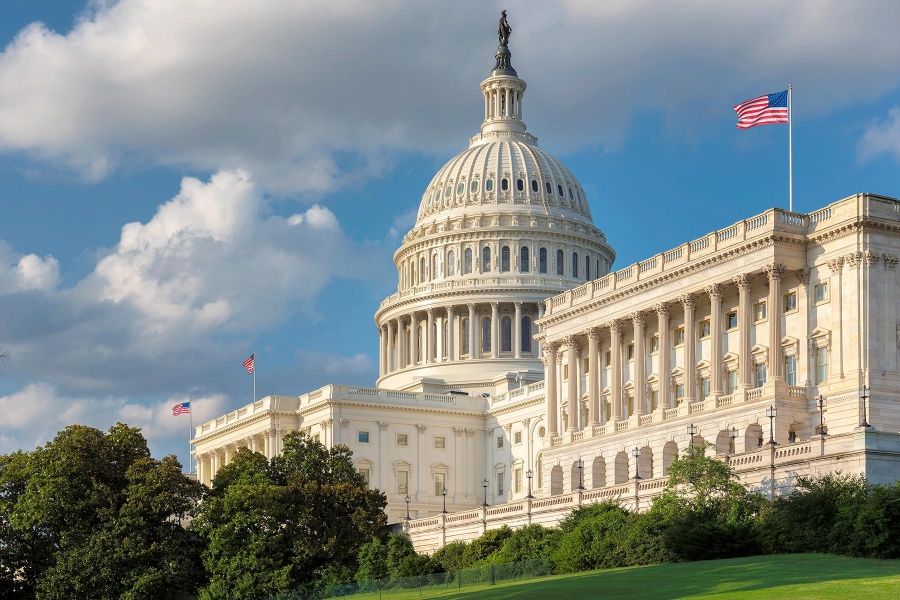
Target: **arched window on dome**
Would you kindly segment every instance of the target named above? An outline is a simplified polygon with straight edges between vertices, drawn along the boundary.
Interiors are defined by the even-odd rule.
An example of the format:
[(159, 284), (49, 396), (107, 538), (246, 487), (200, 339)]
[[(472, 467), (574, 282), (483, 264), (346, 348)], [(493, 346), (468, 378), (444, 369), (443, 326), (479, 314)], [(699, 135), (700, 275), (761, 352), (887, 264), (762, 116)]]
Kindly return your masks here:
[(449, 335), (449, 327), (450, 329), (449, 319), (443, 319), (442, 334), (441, 338), (442, 342), (441, 349), (441, 354), (445, 360), (449, 360), (448, 351), (449, 347), (448, 343)]
[(448, 253), (447, 262), (447, 266), (446, 270), (447, 276), (455, 276), (455, 253), (452, 249)]
[(469, 354), (469, 317), (463, 317), (461, 325), (462, 351), (461, 353), (465, 355)]
[(524, 183), (523, 179), (519, 178), (518, 178), (516, 183), (517, 191), (521, 192), (524, 191)]
[(433, 281), (438, 278), (438, 267), (439, 265), (438, 256), (436, 253), (431, 256), (431, 280)]
[[(560, 197), (564, 197), (563, 186), (562, 188), (561, 184), (558, 184), (557, 188), (558, 192), (558, 194)], [(449, 191), (448, 194), (449, 196)]]
[(509, 182), (507, 178), (503, 178), (501, 181), (501, 190), (504, 191), (508, 191), (509, 189)]
[(482, 272), (486, 273), (491, 271), (491, 251), (489, 246), (485, 246), (482, 250)]
[(491, 352), (491, 317), (484, 317), (481, 322), (481, 330), (482, 346), (481, 351), (485, 353)]
[(426, 208), (430, 208), (434, 194), (433, 190), (430, 194), (426, 195)]
[(423, 256), (420, 261), (420, 282), (423, 283), (426, 281), (426, 276), (427, 272), (426, 267), (426, 260)]
[(578, 278), (579, 271), (578, 268), (578, 256), (577, 252), (572, 252), (572, 278)]
[(512, 352), (512, 320), (508, 315), (501, 318), (500, 328), (501, 342), (501, 352)]
[(560, 249), (557, 250), (556, 267), (556, 271), (557, 275), (562, 276), (564, 275), (564, 252)]
[(460, 182), (457, 187), (457, 195), (461, 195), (463, 194), (465, 190), (465, 186), (464, 182)]
[(573, 192), (571, 187), (569, 187), (568, 190), (568, 195), (570, 200), (574, 200)]
[(478, 190), (478, 180), (473, 180), (470, 185), (470, 192), (475, 194)]
[(591, 279), (590, 260), (590, 256), (586, 254), (585, 261), (585, 279), (588, 281), (592, 280)]
[(548, 194), (552, 194), (552, 186), (550, 182), (546, 180), (545, 185), (546, 193)]
[(530, 272), (530, 256), (529, 247), (523, 245), (520, 250), (520, 273), (526, 273)]
[(452, 192), (452, 187), (449, 185), (447, 185), (445, 192), (445, 197), (448, 198), (449, 198)]
[(531, 186), (532, 192), (537, 193), (539, 188), (537, 180), (533, 179), (531, 182)]
[(509, 246), (503, 246), (501, 249), (501, 272), (506, 272), (510, 271), (510, 250)]
[(601, 273), (600, 266), (600, 262), (599, 258), (596, 260), (596, 264), (595, 277), (599, 278)]
[(547, 263), (548, 256), (547, 255), (547, 249), (542, 247), (539, 251), (539, 273), (547, 273), (548, 266)]
[(471, 274), (473, 270), (473, 253), (471, 248), (466, 248), (464, 255), (464, 274)]
[(521, 352), (526, 353), (532, 352), (532, 321), (530, 317), (524, 316), (521, 321)]
[(485, 188), (487, 192), (492, 192), (493, 188), (493, 179), (487, 179), (485, 183)]
[(417, 340), (416, 357), (416, 362), (420, 363), (424, 363), (425, 349), (425, 338), (427, 322), (417, 324), (416, 331)]

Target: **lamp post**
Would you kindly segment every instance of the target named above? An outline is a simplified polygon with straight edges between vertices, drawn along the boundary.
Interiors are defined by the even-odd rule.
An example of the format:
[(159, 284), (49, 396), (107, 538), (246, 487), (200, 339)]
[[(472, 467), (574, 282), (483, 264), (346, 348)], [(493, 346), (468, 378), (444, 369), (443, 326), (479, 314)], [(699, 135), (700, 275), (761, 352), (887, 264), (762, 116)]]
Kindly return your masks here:
[(738, 430), (734, 427), (732, 427), (729, 433), (730, 441), (730, 451), (733, 455), (735, 452), (735, 441), (739, 435)]
[(580, 457), (576, 463), (576, 465), (579, 470), (579, 486), (575, 489), (578, 491), (582, 491), (586, 488), (583, 487), (583, 468), (584, 464), (582, 459)]
[(870, 395), (870, 390), (865, 384), (860, 391), (859, 396), (862, 401), (862, 419), (859, 427), (864, 428), (870, 427), (867, 421), (866, 416), (867, 411), (866, 402)]
[(447, 514), (446, 505), (446, 501), (447, 491), (446, 487), (443, 487), (441, 491), (443, 498), (443, 507), (442, 514)]
[(770, 483), (769, 500), (775, 500), (775, 466), (774, 462), (775, 454), (775, 447), (777, 444), (774, 440), (773, 425), (774, 419), (777, 415), (777, 411), (775, 405), (771, 405), (766, 410), (765, 415), (770, 421), (770, 439), (768, 443), (770, 450)]
[(410, 495), (406, 495), (405, 499), (406, 505), (406, 518), (408, 522), (410, 519), (409, 506), (411, 499)]
[(816, 400), (819, 409), (820, 415), (820, 421), (819, 434), (823, 436), (827, 435), (827, 430), (824, 425), (823, 414), (823, 409), (825, 402), (825, 398), (820, 394)]
[(528, 479), (528, 494), (525, 499), (533, 499), (532, 490), (532, 482), (533, 472), (531, 468), (526, 471), (526, 476)]
[(639, 474), (639, 459), (641, 456), (641, 450), (637, 447), (635, 447), (632, 452), (632, 454), (635, 459), (635, 472), (634, 481), (638, 481), (642, 479)]
[(487, 490), (489, 483), (486, 477), (483, 481), (482, 485), (484, 490), (484, 498), (483, 507), (487, 507), (488, 506), (487, 499)]
[(776, 406), (772, 405), (766, 409), (765, 415), (770, 421), (770, 439), (767, 443), (774, 446), (776, 443), (774, 440), (773, 425), (774, 419), (777, 415), (777, 411)]
[(689, 436), (689, 450), (691, 458), (693, 458), (694, 452), (694, 443), (693, 437), (698, 433), (698, 429), (692, 422), (687, 428), (687, 432)]

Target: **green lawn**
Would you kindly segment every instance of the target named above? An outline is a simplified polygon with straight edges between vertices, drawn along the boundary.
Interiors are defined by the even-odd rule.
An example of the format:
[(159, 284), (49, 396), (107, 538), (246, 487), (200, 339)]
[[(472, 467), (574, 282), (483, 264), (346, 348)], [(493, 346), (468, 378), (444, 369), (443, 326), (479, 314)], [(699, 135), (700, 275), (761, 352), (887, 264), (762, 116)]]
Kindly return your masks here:
[(885, 561), (808, 554), (804, 555), (782, 555), (604, 570), (565, 576), (555, 576), (518, 583), (508, 583), (471, 590), (441, 592), (424, 590), (422, 597), (471, 600), (486, 599), (524, 599), (547, 600), (566, 598), (570, 600), (585, 600), (592, 598), (680, 599), (709, 597), (753, 600), (783, 598), (793, 600), (838, 598), (843, 599), (898, 598), (900, 594), (900, 561)]

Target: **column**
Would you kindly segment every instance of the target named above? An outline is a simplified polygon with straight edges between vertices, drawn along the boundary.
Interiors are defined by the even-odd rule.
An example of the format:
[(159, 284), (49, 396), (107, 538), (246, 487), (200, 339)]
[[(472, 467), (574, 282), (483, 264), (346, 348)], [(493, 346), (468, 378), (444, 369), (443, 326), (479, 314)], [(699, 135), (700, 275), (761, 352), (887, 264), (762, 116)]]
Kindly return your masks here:
[(445, 336), (444, 332), (445, 328), (445, 316), (438, 314), (436, 317), (436, 330), (434, 360), (435, 362), (440, 363), (444, 362), (445, 358), (444, 356)]
[[(831, 280), (829, 284), (832, 304), (832, 319), (831, 323), (832, 333), (832, 346), (837, 351), (831, 353), (831, 362), (835, 363), (836, 371), (839, 374), (840, 378), (844, 378), (843, 363), (842, 330), (842, 278), (843, 256), (827, 262), (832, 273)], [(814, 369), (816, 364), (812, 363), (809, 368)]]
[(508, 87), (504, 89), (505, 103), (504, 117), (509, 118), (511, 114), (510, 95), (510, 91)]
[(592, 328), (587, 332), (588, 340), (588, 359), (589, 363), (588, 386), (589, 420), (589, 424), (592, 431), (594, 426), (600, 425), (599, 382), (600, 361), (599, 360), (599, 341), (600, 333), (598, 328)]
[(776, 263), (764, 267), (769, 279), (769, 297), (767, 303), (767, 312), (769, 328), (769, 361), (767, 375), (767, 379), (783, 380), (783, 370), (781, 344), (782, 337), (781, 320), (782, 309), (781, 286), (781, 278), (785, 270), (785, 265)]
[[(545, 305), (542, 301), (537, 304), (537, 309), (538, 319), (543, 318)], [(544, 356), (544, 350), (543, 345), (539, 345), (539, 356), (542, 357)], [(538, 327), (538, 332), (542, 331), (542, 327)], [(548, 259), (549, 261), (549, 256)]]
[[(798, 290), (798, 300), (797, 305), (801, 323), (800, 330), (805, 338), (810, 333), (809, 324), (809, 294), (810, 272), (810, 268), (804, 268), (797, 272), (798, 281), (801, 284)], [(802, 360), (803, 352), (798, 357), (798, 375), (797, 382), (806, 387), (807, 393), (809, 396), (812, 379), (812, 370), (814, 361), (810, 360), (809, 350), (806, 351), (807, 360)], [(805, 377), (801, 379), (801, 370), (805, 371)], [(808, 349), (808, 344), (801, 343), (801, 350), (805, 345)]]
[(647, 411), (646, 384), (647, 377), (646, 374), (646, 364), (644, 351), (645, 323), (644, 315), (640, 312), (636, 312), (631, 315), (634, 328), (634, 336), (635, 366), (634, 379), (635, 415), (644, 415)]
[(409, 362), (410, 366), (415, 366), (418, 361), (418, 347), (419, 343), (418, 326), (418, 320), (416, 312), (412, 312), (410, 316), (411, 327), (410, 330), (410, 347)]
[(577, 358), (578, 340), (574, 335), (566, 336), (568, 372), (567, 389), (568, 411), (568, 425), (567, 430), (571, 432), (577, 430), (578, 416), (578, 411), (580, 400), (578, 397), (578, 369)]
[(722, 321), (721, 310), (722, 286), (718, 284), (707, 285), (705, 290), (709, 296), (711, 305), (710, 330), (711, 339), (710, 348), (710, 395), (717, 396), (723, 395), (722, 382), (722, 362), (723, 358), (722, 347)]
[(388, 337), (387, 346), (387, 352), (386, 375), (396, 369), (396, 366), (394, 356), (394, 325), (393, 321), (388, 321), (387, 326), (387, 333)]
[(746, 274), (741, 274), (733, 277), (733, 281), (737, 285), (739, 292), (739, 299), (738, 320), (740, 341), (739, 346), (740, 351), (739, 358), (738, 386), (742, 389), (749, 389), (753, 387), (752, 378), (751, 335), (752, 321), (752, 306), (750, 296), (752, 278)]
[(489, 98), (488, 93), (485, 93), (484, 96), (484, 121), (488, 120), (489, 116)]
[(515, 302), (514, 304), (515, 310), (513, 327), (514, 337), (513, 341), (514, 347), (514, 358), (521, 358), (522, 337), (524, 334), (521, 329), (522, 317), (522, 302)]
[(670, 350), (669, 327), (669, 307), (664, 303), (659, 303), (654, 308), (656, 311), (658, 319), (659, 350), (658, 355), (659, 406), (664, 409), (671, 407), (670, 400), (670, 385), (671, 369)]
[(425, 353), (425, 360), (423, 360), (423, 364), (428, 364), (433, 362), (433, 358), (435, 355), (435, 344), (434, 325), (435, 321), (434, 308), (427, 308), (427, 322), (425, 338), (426, 342)]
[(499, 302), (491, 302), (492, 313), (491, 314), (491, 356), (494, 358), (499, 358), (500, 353), (499, 348), (500, 348), (499, 341)]
[(611, 344), (611, 351), (610, 396), (611, 414), (608, 419), (613, 422), (622, 420), (622, 378), (621, 345), (620, 337), (621, 329), (621, 324), (617, 321), (612, 321), (607, 324), (610, 330)]
[(397, 333), (396, 336), (397, 341), (396, 354), (394, 365), (395, 370), (399, 370), (405, 367), (405, 362), (404, 358), (406, 339), (404, 328), (404, 321), (399, 316), (396, 320)]
[(477, 333), (479, 329), (476, 319), (476, 303), (468, 303), (469, 313), (469, 354), (470, 360), (480, 356), (480, 350), (477, 346)]
[(685, 391), (684, 402), (691, 403), (696, 399), (695, 395), (696, 389), (696, 371), (697, 367), (696, 354), (696, 337), (694, 323), (695, 300), (692, 294), (685, 294), (680, 297), (684, 310), (684, 334), (685, 338), (684, 351), (684, 381)]
[(556, 358), (558, 343), (546, 343), (545, 354), (546, 385), (545, 388), (547, 429), (549, 436), (553, 437), (559, 434), (558, 420), (559, 410), (558, 411)]
[(386, 367), (386, 333), (384, 327), (380, 326), (378, 327), (379, 339), (379, 377), (384, 376)]
[(447, 355), (446, 360), (453, 361), (458, 359), (455, 353), (455, 345), (454, 343), (456, 335), (457, 327), (455, 323), (455, 307), (450, 305), (447, 309), (447, 333), (448, 337), (447, 342)]
[(219, 467), (218, 455), (216, 451), (212, 451), (210, 454), (210, 461), (209, 480), (210, 485), (216, 474)]

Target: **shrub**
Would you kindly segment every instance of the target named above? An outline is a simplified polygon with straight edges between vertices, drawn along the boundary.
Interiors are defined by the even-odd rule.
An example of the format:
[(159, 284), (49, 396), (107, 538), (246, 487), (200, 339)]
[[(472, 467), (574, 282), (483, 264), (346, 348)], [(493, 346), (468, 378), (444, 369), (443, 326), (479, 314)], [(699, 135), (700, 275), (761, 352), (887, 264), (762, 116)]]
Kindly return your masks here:
[[(583, 511), (572, 515), (572, 521), (567, 526), (568, 531), (563, 533), (558, 546), (551, 559), (558, 572), (565, 573), (600, 568), (610, 568), (626, 565), (625, 550), (622, 540), (624, 531), (630, 523), (632, 515), (616, 504), (605, 503), (591, 507), (592, 511)], [(574, 522), (574, 528), (569, 529)], [(595, 512), (600, 514), (589, 514)]]

